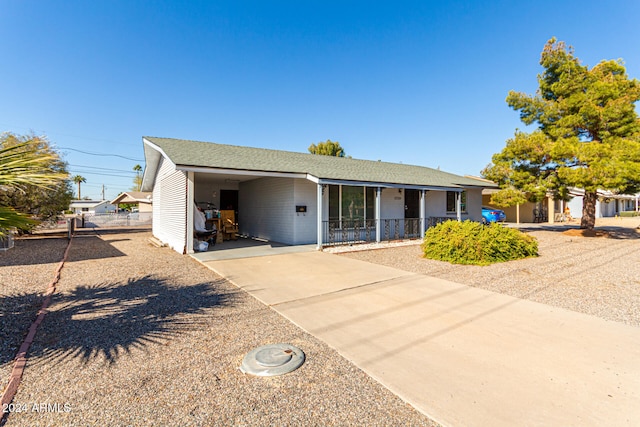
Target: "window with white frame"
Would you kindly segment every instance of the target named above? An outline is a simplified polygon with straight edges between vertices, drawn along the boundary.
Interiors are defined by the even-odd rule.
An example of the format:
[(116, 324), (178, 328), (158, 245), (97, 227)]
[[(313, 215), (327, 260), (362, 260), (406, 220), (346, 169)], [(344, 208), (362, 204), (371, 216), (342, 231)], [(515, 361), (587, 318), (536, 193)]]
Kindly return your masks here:
[[(456, 213), (456, 196), (459, 192), (451, 191), (446, 191), (446, 213)], [(461, 212), (466, 214), (467, 210), (467, 192), (462, 190), (461, 195)]]
[(338, 185), (329, 185), (329, 221), (357, 221), (361, 223), (369, 219), (374, 219), (374, 189), (370, 187)]

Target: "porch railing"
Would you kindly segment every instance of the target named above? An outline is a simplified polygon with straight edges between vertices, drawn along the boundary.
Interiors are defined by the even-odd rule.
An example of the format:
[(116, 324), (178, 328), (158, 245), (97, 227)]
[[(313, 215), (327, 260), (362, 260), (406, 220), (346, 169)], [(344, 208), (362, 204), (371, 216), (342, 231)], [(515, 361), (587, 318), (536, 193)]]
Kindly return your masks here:
[[(327, 246), (336, 245), (342, 245), (360, 243), (368, 243), (376, 241), (376, 220), (342, 220), (337, 220), (323, 221), (323, 244)], [(399, 218), (397, 219), (382, 219), (380, 237), (382, 241), (389, 241), (407, 239), (420, 239), (420, 218)]]

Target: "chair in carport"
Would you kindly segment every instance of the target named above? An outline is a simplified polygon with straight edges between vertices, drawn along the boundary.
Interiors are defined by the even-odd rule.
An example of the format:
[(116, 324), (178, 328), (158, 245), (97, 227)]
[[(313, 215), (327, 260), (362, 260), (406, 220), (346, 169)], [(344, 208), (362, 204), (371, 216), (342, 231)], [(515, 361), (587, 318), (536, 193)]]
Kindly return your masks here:
[(210, 246), (214, 246), (216, 242), (218, 231), (216, 228), (215, 224), (212, 225), (213, 229), (206, 229), (206, 219), (204, 213), (196, 205), (194, 208), (194, 233), (195, 237), (202, 241), (206, 241)]

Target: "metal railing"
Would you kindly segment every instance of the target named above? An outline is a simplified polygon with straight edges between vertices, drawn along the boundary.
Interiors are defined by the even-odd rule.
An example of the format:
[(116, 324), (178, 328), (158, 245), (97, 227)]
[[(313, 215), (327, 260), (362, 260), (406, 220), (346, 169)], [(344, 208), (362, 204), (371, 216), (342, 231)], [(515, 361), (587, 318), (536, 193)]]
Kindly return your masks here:
[(376, 220), (331, 220), (329, 221), (323, 221), (323, 243), (326, 245), (335, 245), (361, 243), (376, 242)]
[[(361, 243), (370, 243), (376, 241), (376, 220), (342, 220), (337, 220), (323, 221), (323, 244), (328, 246), (337, 245), (343, 245)], [(420, 239), (420, 218), (399, 218), (397, 219), (381, 219), (380, 241), (388, 241), (408, 239)]]
[(427, 220), (427, 228), (429, 228), (450, 220), (455, 220), (455, 218), (449, 217), (428, 217)]

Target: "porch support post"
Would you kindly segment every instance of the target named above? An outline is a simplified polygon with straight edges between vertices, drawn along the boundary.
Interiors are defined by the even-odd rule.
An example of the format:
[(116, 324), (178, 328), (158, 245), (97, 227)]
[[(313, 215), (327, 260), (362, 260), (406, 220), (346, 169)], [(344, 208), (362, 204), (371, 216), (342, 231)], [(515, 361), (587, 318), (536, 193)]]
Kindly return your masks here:
[(323, 242), (323, 184), (317, 183), (317, 207), (316, 211), (317, 217), (317, 245), (316, 250), (322, 250)]
[(519, 224), (520, 224), (520, 206), (519, 202), (516, 206), (516, 223)]
[(195, 215), (194, 208), (195, 201), (194, 198), (194, 172), (187, 172), (186, 205), (186, 243), (185, 252), (190, 254), (194, 252), (194, 213)]
[(456, 192), (456, 213), (457, 221), (461, 222), (461, 192)]
[(548, 197), (547, 199), (548, 203), (548, 223), (553, 224), (554, 222), (554, 213), (555, 215), (554, 206), (554, 201), (552, 197)]
[(381, 188), (376, 186), (375, 193), (375, 212), (374, 212), (376, 228), (376, 243), (380, 243), (381, 239), (381, 229), (382, 225), (381, 220)]
[(420, 218), (419, 223), (420, 221), (420, 238), (423, 239), (426, 231), (426, 204), (425, 206), (426, 198), (426, 191), (424, 190), (420, 190), (420, 202), (419, 208), (420, 212), (419, 214)]

